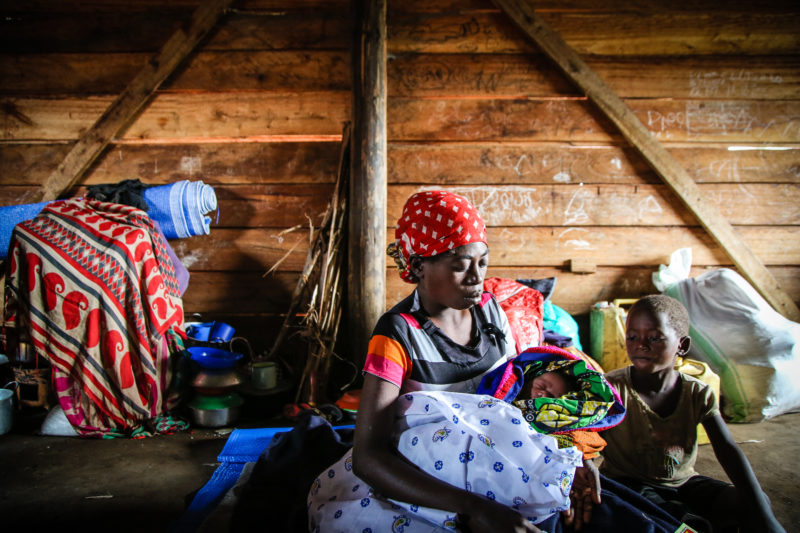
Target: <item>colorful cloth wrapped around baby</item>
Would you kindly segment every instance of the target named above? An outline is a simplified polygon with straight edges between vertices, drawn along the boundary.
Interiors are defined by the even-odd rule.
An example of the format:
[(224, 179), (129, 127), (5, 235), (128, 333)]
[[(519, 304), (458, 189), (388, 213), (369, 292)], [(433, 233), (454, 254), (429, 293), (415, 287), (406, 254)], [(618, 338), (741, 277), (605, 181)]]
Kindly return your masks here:
[[(605, 446), (605, 442), (597, 433), (620, 423), (625, 416), (625, 408), (616, 390), (611, 387), (601, 373), (589, 367), (586, 361), (570, 352), (554, 346), (539, 346), (527, 350), (501, 368), (496, 369), (485, 376), (477, 390), (477, 394), (487, 394), (512, 404), (522, 410), (525, 420), (539, 432), (552, 435), (558, 439), (561, 447), (577, 446), (587, 459), (592, 458)], [(561, 397), (521, 398), (526, 377), (530, 379), (547, 372), (558, 372), (569, 377), (576, 386)]]
[[(621, 421), (624, 409), (616, 394), (599, 373), (587, 369), (584, 363), (568, 352), (557, 348), (539, 347), (523, 353), (515, 360), (487, 375), (480, 390), (492, 390), (492, 394), (470, 394), (441, 391), (421, 391), (402, 395), (398, 398), (394, 438), (398, 452), (411, 462), (434, 477), (512, 507), (534, 523), (539, 523), (569, 507), (569, 494), (576, 467), (582, 465), (582, 452), (573, 445), (565, 446), (552, 433), (567, 435), (576, 429), (603, 429)], [(400, 520), (404, 532), (454, 529), (455, 517), (452, 513), (383, 498), (352, 473), (352, 451), (314, 481), (308, 499), (311, 531), (395, 531)], [(546, 415), (526, 421), (532, 411), (525, 412), (508, 402), (521, 388), (524, 369), (545, 368), (557, 361), (570, 361), (556, 366), (574, 374), (580, 389), (557, 402), (533, 403), (533, 411), (540, 410)]]

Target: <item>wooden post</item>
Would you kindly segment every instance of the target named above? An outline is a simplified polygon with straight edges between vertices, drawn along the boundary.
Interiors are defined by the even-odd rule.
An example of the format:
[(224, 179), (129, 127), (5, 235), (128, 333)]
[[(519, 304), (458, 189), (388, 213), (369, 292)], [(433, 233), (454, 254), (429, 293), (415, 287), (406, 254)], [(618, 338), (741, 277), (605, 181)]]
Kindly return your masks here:
[(66, 190), (76, 184), (85, 172), (103, 151), (110, 141), (133, 119), (159, 86), (192, 51), (214, 26), (233, 0), (207, 0), (194, 11), (190, 24), (187, 29), (180, 28), (169, 39), (158, 54), (151, 59), (87, 132), (79, 139), (56, 169), (50, 175), (42, 186), (27, 202), (33, 203), (54, 200)]
[(387, 111), (386, 24), (387, 0), (354, 0), (357, 19), (353, 58), (353, 162), (350, 185), (348, 247), (348, 294), (347, 317), (351, 358), (360, 369), (363, 364), (371, 331), (385, 309), (385, 290), (386, 268), (385, 258), (387, 207), (387, 148), (386, 117)]
[(783, 291), (774, 277), (736, 232), (712, 202), (705, 198), (696, 183), (626, 105), (555, 31), (535, 13), (527, 0), (493, 0), (494, 4), (507, 14), (556, 64), (617, 126), (631, 145), (636, 148), (692, 212), (711, 235), (727, 253), (742, 273), (775, 309), (791, 320), (800, 322), (800, 310), (788, 294)]

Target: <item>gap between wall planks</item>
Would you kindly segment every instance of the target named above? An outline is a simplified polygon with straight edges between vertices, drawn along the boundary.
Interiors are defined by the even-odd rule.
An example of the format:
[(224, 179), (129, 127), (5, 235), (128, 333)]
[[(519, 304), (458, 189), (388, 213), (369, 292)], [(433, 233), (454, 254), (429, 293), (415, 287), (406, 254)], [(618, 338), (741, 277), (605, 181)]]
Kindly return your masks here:
[(492, 0), (507, 16), (552, 59), (568, 78), (578, 85), (609, 119), (615, 123), (624, 137), (635, 147), (686, 205), (731, 258), (744, 275), (775, 309), (791, 320), (800, 322), (800, 309), (780, 286), (774, 277), (747, 245), (741, 239), (713, 203), (705, 199), (696, 183), (644, 126), (624, 103), (559, 35), (535, 13), (527, 0)]
[(216, 24), (221, 16), (226, 12), (233, 0), (206, 0), (193, 13), (190, 25), (186, 30), (180, 28), (172, 35), (159, 52), (152, 58), (86, 133), (80, 138), (58, 166), (49, 176), (42, 186), (28, 201), (32, 203), (53, 200), (78, 182), (85, 172), (97, 158), (116, 134), (129, 123), (161, 84), (192, 51)]

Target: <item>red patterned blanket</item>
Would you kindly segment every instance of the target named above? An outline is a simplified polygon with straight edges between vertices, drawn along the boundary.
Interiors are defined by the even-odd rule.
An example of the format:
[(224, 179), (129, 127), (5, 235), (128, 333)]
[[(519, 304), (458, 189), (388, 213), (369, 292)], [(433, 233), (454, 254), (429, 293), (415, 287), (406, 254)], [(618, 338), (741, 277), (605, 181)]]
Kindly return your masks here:
[(158, 417), (166, 408), (164, 397), (169, 378), (167, 330), (182, 328), (183, 312), (178, 285), (165, 241), (145, 212), (129, 206), (77, 198), (50, 203), (38, 216), (15, 227), (6, 264), (5, 321), (27, 332), (39, 356), (47, 359), (53, 365), (52, 384), (68, 420), (81, 436), (104, 436), (133, 433), (146, 421)]

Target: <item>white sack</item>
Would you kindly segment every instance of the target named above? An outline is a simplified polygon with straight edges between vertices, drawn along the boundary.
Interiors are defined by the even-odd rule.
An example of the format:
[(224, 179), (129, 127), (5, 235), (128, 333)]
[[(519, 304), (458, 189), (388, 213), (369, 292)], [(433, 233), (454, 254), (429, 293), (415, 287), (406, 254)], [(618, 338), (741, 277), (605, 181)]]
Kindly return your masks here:
[(51, 436), (64, 436), (71, 437), (78, 436), (77, 432), (68, 420), (63, 410), (60, 405), (56, 405), (48, 411), (41, 428), (41, 434)]
[[(692, 343), (689, 357), (704, 361), (720, 376), (723, 415), (733, 422), (755, 422), (800, 409), (800, 324), (790, 321), (774, 310), (742, 276), (730, 269), (716, 269), (695, 277), (675, 281), (677, 270), (686, 271), (686, 251), (679, 251), (673, 254), (670, 267), (654, 274), (654, 281), (659, 289), (682, 302), (689, 312)], [(673, 263), (678, 265), (678, 270), (672, 269)]]

